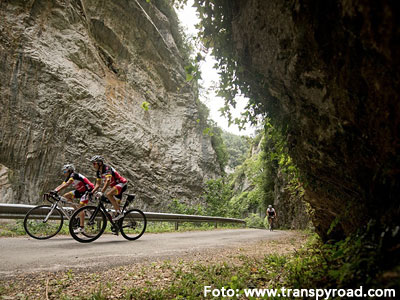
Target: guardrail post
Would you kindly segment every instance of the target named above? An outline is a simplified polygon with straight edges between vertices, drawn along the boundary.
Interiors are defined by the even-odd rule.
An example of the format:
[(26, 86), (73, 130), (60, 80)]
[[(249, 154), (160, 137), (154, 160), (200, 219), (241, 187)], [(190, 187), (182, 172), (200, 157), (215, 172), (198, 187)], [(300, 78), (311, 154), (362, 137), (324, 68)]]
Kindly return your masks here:
[(215, 226), (216, 229), (218, 227), (218, 223), (216, 221), (214, 226)]
[(179, 226), (179, 222), (175, 222), (175, 231), (178, 231)]

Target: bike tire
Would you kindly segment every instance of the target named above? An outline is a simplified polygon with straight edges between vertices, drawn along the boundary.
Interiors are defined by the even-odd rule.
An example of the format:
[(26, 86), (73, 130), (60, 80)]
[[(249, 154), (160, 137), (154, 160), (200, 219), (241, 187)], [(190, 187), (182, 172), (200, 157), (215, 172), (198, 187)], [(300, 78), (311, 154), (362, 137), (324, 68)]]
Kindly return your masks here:
[[(69, 228), (69, 231), (72, 237), (77, 241), (82, 243), (86, 243), (93, 242), (101, 236), (105, 229), (107, 225), (107, 219), (105, 213), (101, 210), (97, 210), (97, 206), (84, 206), (75, 211), (71, 217)], [(74, 233), (75, 226), (73, 225), (80, 221), (80, 212), (84, 212), (84, 233)], [(97, 215), (93, 216), (95, 212)]]
[(131, 209), (126, 212), (123, 217), (118, 224), (122, 235), (125, 239), (130, 240), (136, 240), (140, 238), (144, 234), (147, 225), (147, 221), (146, 217), (142, 211), (138, 209)]
[(41, 205), (33, 208), (28, 211), (24, 218), (23, 224), (25, 230), (27, 234), (33, 238), (41, 240), (48, 239), (56, 235), (61, 229), (63, 225), (63, 215), (61, 211), (57, 208), (52, 211), (46, 222), (45, 221), (46, 216), (51, 212), (52, 206), (48, 205)]

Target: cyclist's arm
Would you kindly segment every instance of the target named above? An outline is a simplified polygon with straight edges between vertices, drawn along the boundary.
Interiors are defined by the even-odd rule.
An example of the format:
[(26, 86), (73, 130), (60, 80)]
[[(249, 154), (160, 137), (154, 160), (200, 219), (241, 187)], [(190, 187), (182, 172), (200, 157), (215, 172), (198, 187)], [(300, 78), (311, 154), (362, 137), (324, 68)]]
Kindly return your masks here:
[(101, 178), (96, 178), (96, 183), (94, 189), (92, 191), (93, 194), (98, 190), (101, 184), (101, 180), (102, 182)]
[(63, 189), (67, 187), (72, 184), (73, 180), (71, 177), (66, 183), (65, 180), (62, 184), (55, 188), (56, 193), (57, 192), (59, 192)]
[(111, 177), (113, 176), (110, 175), (106, 175), (106, 177), (104, 185), (101, 191), (103, 193), (105, 192), (109, 185), (111, 181)]

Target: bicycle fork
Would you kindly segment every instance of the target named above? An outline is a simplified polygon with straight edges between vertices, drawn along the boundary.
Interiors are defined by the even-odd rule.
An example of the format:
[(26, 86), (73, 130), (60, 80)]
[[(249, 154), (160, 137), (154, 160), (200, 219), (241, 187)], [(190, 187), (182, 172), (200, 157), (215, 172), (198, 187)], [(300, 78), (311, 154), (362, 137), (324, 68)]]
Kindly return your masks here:
[(49, 212), (46, 216), (44, 220), (43, 219), (43, 223), (46, 223), (52, 214), (54, 210), (57, 206), (57, 202), (53, 203)]

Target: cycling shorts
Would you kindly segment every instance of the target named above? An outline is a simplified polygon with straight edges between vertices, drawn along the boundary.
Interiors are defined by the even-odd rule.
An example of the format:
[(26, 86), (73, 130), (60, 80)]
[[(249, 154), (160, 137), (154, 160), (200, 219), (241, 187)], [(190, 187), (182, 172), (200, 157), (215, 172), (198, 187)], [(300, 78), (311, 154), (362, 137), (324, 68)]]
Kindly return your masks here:
[(74, 190), (70, 192), (74, 197), (75, 198), (80, 199), (80, 204), (82, 204), (86, 205), (89, 201), (89, 197), (87, 191), (81, 192), (78, 191), (78, 190)]
[(112, 188), (115, 188), (118, 192), (118, 194), (114, 196), (115, 198), (120, 199), (122, 198), (122, 193), (126, 191), (127, 187), (127, 183), (120, 183), (116, 185)]

